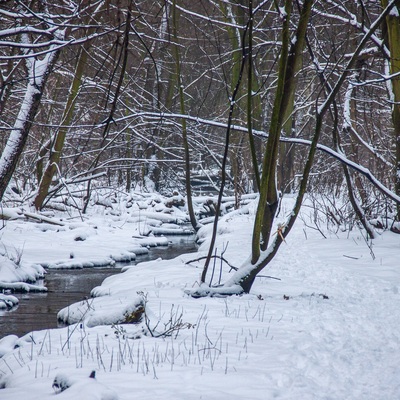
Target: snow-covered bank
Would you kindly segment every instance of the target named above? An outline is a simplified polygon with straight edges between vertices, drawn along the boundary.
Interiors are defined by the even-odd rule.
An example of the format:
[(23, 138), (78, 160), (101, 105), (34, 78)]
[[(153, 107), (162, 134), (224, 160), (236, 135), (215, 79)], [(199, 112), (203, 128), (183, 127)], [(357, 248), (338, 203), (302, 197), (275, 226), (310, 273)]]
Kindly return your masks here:
[[(326, 239), (316, 230), (306, 226), (300, 219), (265, 274), (282, 279), (257, 278), (251, 294), (224, 298), (208, 298), (194, 299), (184, 294), (185, 289), (194, 287), (198, 281), (202, 264), (194, 260), (205, 254), (209, 237), (209, 227), (203, 228), (200, 254), (182, 255), (173, 260), (157, 260), (125, 268), (123, 273), (107, 278), (101, 286), (93, 289), (94, 300), (71, 306), (71, 310), (85, 307), (88, 311), (78, 323), (62, 329), (33, 332), (21, 338), (7, 337), (0, 342), (0, 348), (5, 355), (0, 360), (0, 397), (9, 400), (54, 398), (53, 381), (57, 375), (71, 377), (71, 386), (56, 396), (61, 399), (79, 398), (86, 388), (85, 399), (107, 399), (107, 392), (120, 399), (208, 399), (221, 400), (244, 397), (250, 399), (395, 399), (400, 397), (400, 332), (398, 328), (400, 317), (400, 275), (398, 260), (400, 248), (400, 236), (386, 231), (368, 247), (361, 232), (324, 232)], [(248, 257), (255, 208), (249, 207), (246, 213), (235, 212), (221, 220), (217, 245), (218, 253), (227, 248), (224, 257), (236, 267)], [(139, 324), (121, 324), (117, 320), (138, 297), (146, 303), (146, 316)], [(283, 201), (282, 215), (291, 211), (290, 198)], [(218, 260), (214, 268), (214, 280), (219, 280), (220, 264)], [(221, 281), (229, 277), (229, 267), (223, 265)], [(96, 370), (96, 381), (88, 381), (91, 370)], [(97, 319), (95, 324), (90, 322), (93, 315)], [(101, 319), (109, 325), (98, 325)], [(119, 310), (114, 317), (110, 310)]]
[(75, 211), (68, 210), (63, 204), (53, 204), (54, 210), (40, 213), (25, 210), (28, 206), (17, 208), (2, 208), (2, 216), (6, 221), (0, 232), (0, 289), (8, 289), (16, 291), (46, 290), (45, 286), (29, 285), (44, 277), (45, 272), (44, 268), (71, 269), (113, 265), (117, 262), (131, 262), (136, 256), (148, 253), (148, 248), (168, 245), (167, 238), (159, 235), (166, 231), (192, 233), (191, 229), (181, 226), (189, 222), (186, 213), (173, 205), (180, 200), (179, 196), (165, 199), (157, 195), (129, 194), (118, 198), (96, 197), (88, 215), (82, 215)]
[[(46, 291), (47, 289), (41, 284), (33, 284), (44, 277), (46, 272), (44, 268), (40, 265), (32, 263), (27, 263), (20, 261), (22, 260), (15, 261), (14, 258), (6, 253), (8, 256), (0, 255), (0, 291), (8, 290), (25, 292), (34, 291)], [(3, 241), (3, 246), (5, 246)]]
[(18, 300), (15, 296), (10, 295), (0, 294), (0, 309), (8, 309), (13, 307), (18, 304), (19, 301)]

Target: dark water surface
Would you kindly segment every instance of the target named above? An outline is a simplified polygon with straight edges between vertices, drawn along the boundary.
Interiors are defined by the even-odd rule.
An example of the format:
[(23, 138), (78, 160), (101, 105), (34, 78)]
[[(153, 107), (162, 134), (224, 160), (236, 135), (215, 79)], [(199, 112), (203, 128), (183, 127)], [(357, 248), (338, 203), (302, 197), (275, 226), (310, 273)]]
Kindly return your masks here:
[[(9, 311), (0, 311), (0, 338), (10, 334), (14, 334), (20, 337), (31, 331), (58, 327), (57, 316), (58, 311), (72, 303), (79, 301), (90, 296), (90, 291), (96, 286), (100, 285), (106, 277), (120, 273), (120, 268), (116, 267), (108, 268), (88, 268), (77, 270), (48, 270), (45, 281), (48, 292), (44, 293), (32, 293), (14, 294), (20, 301), (18, 306)], [(170, 259), (185, 253), (195, 252), (197, 248), (193, 236), (189, 237), (173, 237), (168, 239), (172, 242), (168, 247), (151, 248), (148, 255), (138, 256), (134, 264), (159, 258)]]

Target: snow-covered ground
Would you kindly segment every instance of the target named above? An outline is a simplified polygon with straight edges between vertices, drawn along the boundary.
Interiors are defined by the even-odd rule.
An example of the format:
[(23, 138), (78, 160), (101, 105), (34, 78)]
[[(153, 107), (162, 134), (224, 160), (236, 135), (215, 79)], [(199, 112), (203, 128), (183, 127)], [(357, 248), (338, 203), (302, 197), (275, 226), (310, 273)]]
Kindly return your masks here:
[[(400, 261), (400, 236), (386, 231), (368, 247), (360, 230), (334, 232), (322, 227), (326, 239), (313, 227), (304, 208), (304, 221), (299, 219), (277, 256), (263, 274), (279, 278), (261, 277), (256, 280), (251, 294), (221, 298), (190, 298), (184, 291), (196, 286), (201, 272), (201, 261), (195, 260), (205, 254), (212, 226), (204, 226), (199, 234), (203, 241), (198, 254), (182, 255), (173, 260), (158, 260), (124, 268), (121, 273), (108, 278), (92, 292), (94, 298), (62, 310), (59, 316), (76, 324), (65, 328), (33, 332), (23, 337), (7, 336), (0, 341), (0, 399), (10, 400), (55, 398), (64, 399), (142, 399), (192, 399), (223, 400), (231, 398), (262, 399), (400, 399)], [(96, 216), (69, 228), (16, 220), (8, 222), (0, 233), (3, 246), (23, 250), (21, 261), (53, 267), (106, 260), (125, 255), (138, 244), (132, 215)], [(236, 267), (248, 257), (254, 213), (254, 203), (238, 212), (227, 214), (220, 223), (217, 250)], [(138, 324), (125, 324), (121, 322), (144, 308), (147, 316)], [(291, 211), (291, 197), (283, 200), (282, 217)], [(215, 263), (213, 282), (220, 280), (220, 260)], [(223, 266), (221, 281), (228, 277), (229, 267)], [(96, 370), (96, 378), (88, 377)]]

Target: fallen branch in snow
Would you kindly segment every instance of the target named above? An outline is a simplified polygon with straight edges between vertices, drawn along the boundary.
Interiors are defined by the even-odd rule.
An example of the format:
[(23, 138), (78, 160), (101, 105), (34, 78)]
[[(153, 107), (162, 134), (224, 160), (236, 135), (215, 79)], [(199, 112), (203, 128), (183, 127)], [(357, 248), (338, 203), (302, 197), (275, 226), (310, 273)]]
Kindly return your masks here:
[(349, 258), (352, 259), (357, 260), (360, 258), (358, 257), (349, 256), (344, 254), (343, 253), (343, 257)]
[(48, 223), (54, 225), (61, 226), (65, 226), (65, 223), (57, 220), (55, 220), (45, 216), (29, 212), (23, 211), (21, 209), (17, 209), (13, 208), (14, 209), (3, 208), (0, 213), (0, 220), (13, 220), (26, 218), (27, 219), (32, 219), (36, 221)]
[(28, 212), (22, 212), (23, 216), (29, 219), (30, 218), (40, 222), (45, 222), (54, 225), (61, 226), (65, 226), (65, 223), (60, 221), (55, 220), (41, 215)]

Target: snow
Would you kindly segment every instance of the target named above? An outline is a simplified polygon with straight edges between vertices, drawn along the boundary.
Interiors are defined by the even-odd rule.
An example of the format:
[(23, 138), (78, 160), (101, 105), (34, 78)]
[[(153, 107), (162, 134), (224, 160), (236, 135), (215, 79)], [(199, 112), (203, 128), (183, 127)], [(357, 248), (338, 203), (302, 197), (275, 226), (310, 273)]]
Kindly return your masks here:
[[(167, 237), (142, 236), (141, 233), (148, 233), (148, 223), (144, 215), (140, 223), (131, 223), (127, 215), (124, 219), (110, 215), (105, 222), (105, 217), (95, 216), (88, 221), (78, 222), (65, 222), (65, 226), (60, 226), (45, 223), (29, 224), (22, 220), (9, 221), (5, 229), (0, 233), (3, 245), (21, 251), (23, 260), (27, 259), (31, 262), (50, 268), (82, 268), (99, 266), (114, 265), (116, 261), (120, 261), (127, 258), (127, 252), (131, 253), (131, 261), (137, 255), (147, 253), (147, 247), (164, 246), (168, 245)], [(166, 218), (161, 214), (160, 219)], [(101, 237), (101, 246), (98, 245)], [(172, 218), (168, 216), (168, 221)]]
[(122, 324), (127, 318), (127, 317), (138, 310), (143, 308), (144, 304), (141, 298), (137, 297), (132, 300), (132, 296), (127, 293), (127, 296), (107, 296), (90, 299), (77, 303), (71, 305), (59, 311), (58, 315), (58, 319), (66, 323), (72, 324), (84, 322), (86, 326), (91, 327), (102, 325)]
[(18, 304), (19, 302), (19, 300), (14, 296), (10, 295), (0, 294), (0, 309), (4, 309), (11, 308)]
[(89, 376), (85, 377), (79, 376), (71, 377), (71, 374), (62, 373), (58, 373), (55, 378), (52, 386), (56, 392), (61, 393), (68, 389), (68, 394), (63, 394), (57, 398), (69, 399), (74, 395), (80, 398), (88, 399), (117, 400), (118, 396), (116, 393), (100, 383), (94, 378)]
[(0, 357), (2, 357), (8, 352), (15, 347), (18, 340), (18, 336), (14, 335), (9, 335), (0, 340)]
[[(25, 286), (29, 290), (30, 285), (24, 282), (35, 282), (38, 280), (43, 278), (45, 274), (44, 268), (40, 265), (34, 264), (16, 263), (15, 260), (18, 255), (12, 254), (5, 251), (6, 256), (4, 255), (0, 255), (0, 288), (4, 288), (19, 285)], [(3, 246), (5, 246), (3, 241)], [(42, 289), (46, 290), (45, 288)]]
[[(195, 260), (206, 254), (211, 232), (209, 224), (202, 228), (199, 254), (184, 254), (172, 260), (157, 260), (126, 267), (92, 290), (93, 298), (70, 306), (59, 315), (71, 317), (72, 325), (63, 328), (32, 332), (20, 338), (10, 335), (0, 340), (0, 397), (7, 400), (60, 398), (109, 399), (199, 399), (222, 400), (231, 398), (266, 399), (400, 399), (400, 307), (399, 235), (384, 230), (372, 243), (366, 243), (362, 232), (355, 228), (348, 233), (321, 226), (326, 239), (311, 226), (310, 209), (302, 208), (303, 219), (299, 219), (275, 258), (262, 275), (271, 275), (281, 279), (257, 278), (250, 294), (238, 296), (194, 298), (186, 295), (185, 291), (197, 288), (203, 263)], [(64, 262), (71, 252), (80, 263), (125, 252), (142, 241), (158, 239), (154, 237), (137, 239), (136, 224), (126, 222), (126, 213), (91, 216), (88, 220), (54, 230), (41, 231), (38, 223), (10, 219), (2, 233), (2, 245), (19, 247), (24, 243), (23, 260), (35, 264)], [(255, 208), (255, 201), (240, 212), (229, 213), (221, 219), (216, 250), (237, 268), (248, 259)], [(229, 267), (217, 261), (211, 264), (208, 279), (214, 270), (213, 283), (218, 283), (221, 268), (221, 282), (227, 281), (231, 275)], [(121, 323), (122, 318), (136, 309), (139, 304), (145, 304), (145, 317), (138, 323)], [(292, 197), (284, 197), (277, 224), (285, 221), (293, 204)], [(84, 241), (75, 241), (77, 229), (88, 234)], [(96, 371), (96, 378), (90, 378), (91, 371)], [(60, 392), (60, 381), (67, 388)]]
[(287, 17), (287, 13), (286, 12), (285, 7), (279, 7), (279, 13), (282, 19), (283, 19)]
[(20, 214), (18, 211), (18, 209), (13, 208), (9, 208), (3, 207), (2, 210), (3, 219), (7, 220), (10, 219), (16, 219), (20, 218)]
[(396, 17), (394, 18), (399, 18), (400, 16), (398, 8), (395, 6), (394, 6), (390, 9), (389, 14), (389, 16)]

